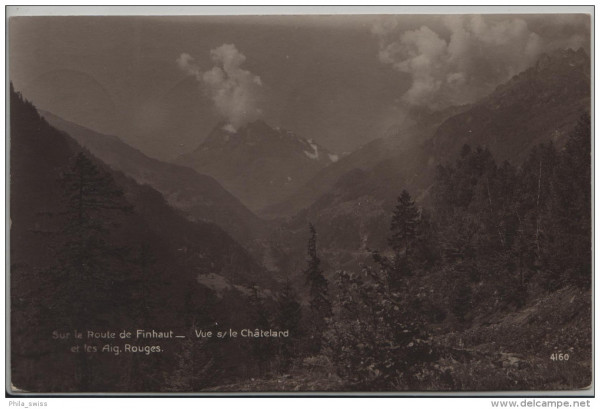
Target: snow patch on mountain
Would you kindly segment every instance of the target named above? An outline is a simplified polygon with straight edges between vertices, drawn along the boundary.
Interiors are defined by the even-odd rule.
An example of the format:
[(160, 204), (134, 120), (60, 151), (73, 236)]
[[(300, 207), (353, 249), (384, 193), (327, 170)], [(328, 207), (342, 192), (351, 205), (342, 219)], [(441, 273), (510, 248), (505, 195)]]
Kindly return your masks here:
[(336, 154), (328, 154), (328, 156), (331, 162), (335, 163), (336, 162), (339, 160), (339, 156)]

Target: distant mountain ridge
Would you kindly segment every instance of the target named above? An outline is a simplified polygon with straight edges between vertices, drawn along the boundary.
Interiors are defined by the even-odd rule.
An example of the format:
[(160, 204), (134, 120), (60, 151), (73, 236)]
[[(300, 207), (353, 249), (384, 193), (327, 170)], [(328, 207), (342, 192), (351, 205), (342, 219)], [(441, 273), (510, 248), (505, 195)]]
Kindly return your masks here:
[(197, 149), (176, 159), (175, 163), (193, 168), (200, 173), (212, 176), (222, 184), (252, 210), (256, 210), (284, 199), (305, 183), (320, 170), (337, 161), (338, 157), (312, 140), (303, 138), (287, 130), (273, 128), (263, 121), (259, 119), (236, 130), (225, 124), (218, 125), (199, 146)]
[[(337, 183), (345, 174), (359, 170), (367, 172), (388, 161), (399, 162), (397, 166), (404, 166), (408, 163), (415, 163), (415, 167), (420, 173), (428, 164), (428, 154), (422, 145), (424, 141), (432, 137), (440, 124), (445, 120), (453, 115), (466, 111), (469, 106), (451, 107), (442, 111), (432, 111), (418, 107), (412, 109), (413, 120), (408, 124), (401, 126), (395, 126), (388, 129), (385, 136), (372, 141), (320, 171), (305, 184), (284, 201), (264, 208), (258, 213), (261, 217), (270, 218), (292, 215), (316, 202), (320, 196), (329, 194)], [(393, 185), (402, 184), (406, 172), (401, 172), (399, 178), (394, 178)]]

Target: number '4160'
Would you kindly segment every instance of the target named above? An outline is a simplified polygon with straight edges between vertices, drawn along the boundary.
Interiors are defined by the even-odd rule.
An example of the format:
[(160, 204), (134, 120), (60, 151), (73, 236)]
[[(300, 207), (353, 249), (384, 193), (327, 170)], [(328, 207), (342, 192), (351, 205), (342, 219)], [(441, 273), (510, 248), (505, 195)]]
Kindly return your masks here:
[(565, 361), (569, 360), (569, 354), (567, 353), (552, 353), (550, 357), (551, 360), (556, 361)]

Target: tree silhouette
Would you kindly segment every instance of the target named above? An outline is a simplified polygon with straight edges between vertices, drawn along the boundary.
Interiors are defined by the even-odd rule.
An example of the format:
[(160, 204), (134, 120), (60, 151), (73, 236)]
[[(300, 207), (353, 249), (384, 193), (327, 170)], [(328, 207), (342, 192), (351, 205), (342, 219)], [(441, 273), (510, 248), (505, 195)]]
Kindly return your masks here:
[(403, 277), (410, 275), (411, 273), (410, 259), (412, 247), (414, 246), (417, 236), (419, 219), (419, 211), (407, 191), (403, 190), (401, 194), (398, 198), (397, 204), (394, 210), (390, 229), (392, 234), (389, 239), (389, 243), (395, 253), (394, 266), (395, 279), (396, 281)]
[(301, 307), (294, 290), (288, 279), (278, 297), (278, 313), (276, 318), (276, 322), (279, 330), (289, 330), (290, 338), (283, 338), (279, 339), (279, 350), (280, 370), (285, 371), (289, 368), (292, 360), (297, 355), (297, 339), (299, 339), (300, 321), (302, 316)]
[(69, 315), (72, 319), (71, 324), (79, 326), (95, 322), (106, 305), (107, 296), (112, 303), (121, 304), (127, 295), (119, 290), (118, 281), (125, 278), (116, 271), (123, 268), (125, 248), (115, 245), (110, 238), (111, 230), (119, 225), (118, 214), (127, 213), (131, 208), (109, 173), (99, 169), (84, 153), (79, 153), (75, 158), (69, 171), (64, 174), (62, 179), (65, 207), (59, 215), (64, 220), (60, 234), (64, 242), (58, 253), (58, 277), (63, 282), (64, 292), (58, 299), (62, 299), (68, 309), (73, 311)]
[(306, 277), (306, 283), (309, 287), (310, 303), (312, 327), (311, 341), (312, 341), (311, 349), (316, 352), (321, 349), (322, 334), (326, 327), (327, 319), (331, 317), (332, 313), (331, 303), (328, 298), (328, 283), (320, 267), (320, 260), (317, 254), (317, 234), (313, 225), (309, 222), (310, 237), (308, 241), (308, 266), (304, 273)]

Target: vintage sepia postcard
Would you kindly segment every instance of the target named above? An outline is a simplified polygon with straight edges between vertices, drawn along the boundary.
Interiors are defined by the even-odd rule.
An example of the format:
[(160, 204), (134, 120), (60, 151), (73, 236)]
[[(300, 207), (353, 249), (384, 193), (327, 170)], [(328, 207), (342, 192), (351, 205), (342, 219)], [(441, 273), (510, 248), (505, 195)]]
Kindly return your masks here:
[(418, 12), (389, 9), (373, 13), (261, 11), (239, 14), (233, 6), (211, 16), (199, 9), (177, 15), (118, 12), (92, 15), (82, 6), (76, 14), (55, 6), (48, 14), (7, 9), (7, 133), (9, 242), (8, 393), (12, 395), (105, 394), (379, 394), (483, 393), (593, 395), (592, 328), (592, 125), (593, 6), (483, 11), (466, 7)]

